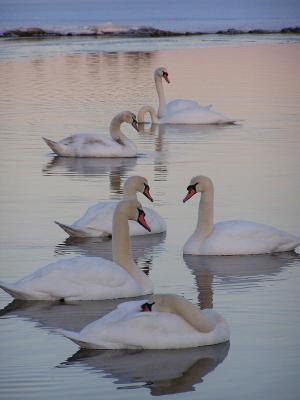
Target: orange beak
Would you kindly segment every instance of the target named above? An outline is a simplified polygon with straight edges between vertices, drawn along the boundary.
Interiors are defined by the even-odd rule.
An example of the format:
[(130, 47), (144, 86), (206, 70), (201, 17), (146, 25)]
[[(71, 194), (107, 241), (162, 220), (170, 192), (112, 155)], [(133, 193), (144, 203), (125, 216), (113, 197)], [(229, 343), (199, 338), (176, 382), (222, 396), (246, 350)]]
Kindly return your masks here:
[(151, 229), (145, 219), (145, 214), (143, 210), (139, 209), (138, 208), (139, 214), (137, 221), (138, 223), (144, 227), (147, 231), (151, 232)]
[(145, 187), (143, 193), (145, 196), (146, 197), (152, 202), (154, 201), (150, 193), (150, 188), (149, 186), (145, 184)]
[(195, 188), (196, 187), (190, 186), (187, 188), (188, 192), (184, 199), (183, 200), (184, 203), (196, 194), (197, 192)]

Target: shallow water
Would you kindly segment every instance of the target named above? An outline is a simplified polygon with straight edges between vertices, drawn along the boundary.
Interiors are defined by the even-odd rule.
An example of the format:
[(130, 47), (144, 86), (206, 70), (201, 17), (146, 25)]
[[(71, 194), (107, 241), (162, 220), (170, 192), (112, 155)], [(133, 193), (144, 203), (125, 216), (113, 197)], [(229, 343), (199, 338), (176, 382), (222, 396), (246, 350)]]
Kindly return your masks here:
[[(111, 257), (111, 241), (90, 240), (70, 241), (52, 221), (73, 222), (90, 205), (100, 200), (121, 199), (123, 181), (130, 175), (139, 174), (148, 178), (155, 202), (152, 206), (167, 219), (168, 233), (146, 238), (139, 237), (132, 240), (134, 258), (153, 280), (156, 292), (172, 292), (181, 294), (203, 308), (214, 307), (226, 317), (231, 328), (231, 344), (188, 350), (155, 352), (93, 351), (85, 352), (57, 333), (57, 327), (76, 330), (114, 308), (119, 301), (89, 302), (74, 305), (14, 302), (6, 293), (0, 291), (1, 320), (1, 341), (0, 385), (2, 399), (68, 398), (81, 399), (136, 399), (165, 394), (183, 393), (184, 398), (227, 399), (254, 398), (297, 399), (300, 387), (298, 375), (300, 361), (299, 338), (300, 331), (299, 304), (300, 257), (296, 253), (235, 257), (182, 257), (182, 245), (194, 228), (199, 198), (195, 197), (186, 204), (181, 204), (190, 178), (198, 173), (210, 176), (215, 183), (215, 220), (246, 219), (269, 224), (300, 236), (299, 177), (299, 161), (300, 89), (298, 75), (300, 60), (299, 44), (234, 44), (233, 46), (166, 51), (105, 53), (97, 52), (63, 54), (49, 57), (7, 58), (0, 63), (1, 153), (1, 280), (12, 281), (58, 258), (79, 255)], [(242, 120), (237, 126), (158, 126), (139, 134), (124, 125), (124, 130), (137, 144), (139, 152), (137, 159), (101, 160), (55, 158), (40, 137), (58, 139), (75, 132), (106, 132), (110, 120), (117, 112), (127, 109), (136, 112), (141, 105), (157, 103), (152, 77), (153, 70), (160, 65), (168, 66), (171, 82), (166, 89), (168, 98), (192, 98), (205, 105), (213, 103), (215, 110)], [(141, 201), (148, 206), (146, 198)]]

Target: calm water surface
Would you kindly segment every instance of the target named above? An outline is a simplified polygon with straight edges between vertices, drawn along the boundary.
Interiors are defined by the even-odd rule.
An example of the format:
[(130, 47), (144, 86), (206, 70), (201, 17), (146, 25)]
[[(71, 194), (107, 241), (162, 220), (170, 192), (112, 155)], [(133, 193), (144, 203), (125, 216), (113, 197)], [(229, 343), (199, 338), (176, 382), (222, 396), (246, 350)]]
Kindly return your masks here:
[[(156, 292), (172, 292), (181, 294), (203, 308), (214, 307), (225, 316), (231, 327), (231, 343), (195, 349), (173, 351), (79, 351), (78, 347), (57, 333), (57, 328), (77, 329), (113, 309), (119, 301), (87, 302), (70, 305), (14, 301), (4, 292), (0, 291), (1, 329), (0, 397), (4, 399), (55, 399), (64, 397), (75, 399), (139, 399), (162, 395), (188, 399), (252, 399), (256, 398), (297, 399), (299, 394), (300, 336), (299, 304), (300, 258), (297, 253), (235, 257), (204, 257), (182, 256), (182, 245), (195, 226), (199, 196), (184, 205), (182, 201), (191, 177), (197, 174), (209, 175), (215, 183), (215, 220), (246, 219), (269, 224), (300, 236), (299, 169), (300, 86), (299, 81), (300, 55), (298, 43), (243, 44), (234, 46), (146, 52), (81, 52), (69, 54), (54, 52), (56, 56), (17, 58), (7, 56), (0, 62), (1, 152), (1, 266), (0, 279), (12, 281), (52, 261), (75, 255), (111, 257), (111, 241), (92, 240), (70, 241), (52, 221), (73, 222), (90, 205), (102, 200), (122, 198), (122, 183), (130, 175), (139, 174), (148, 178), (155, 202), (152, 206), (165, 217), (168, 225), (168, 234), (134, 238), (132, 242), (135, 261), (153, 280)], [(136, 113), (142, 104), (157, 104), (152, 75), (155, 67), (168, 66), (171, 82), (166, 89), (168, 98), (192, 98), (205, 105), (212, 103), (215, 110), (242, 120), (238, 126), (154, 126), (139, 134), (124, 125), (124, 130), (137, 144), (139, 152), (137, 159), (102, 160), (98, 159), (66, 159), (54, 157), (40, 138), (44, 136), (55, 140), (76, 132), (106, 132), (111, 118), (118, 112), (128, 109)]]

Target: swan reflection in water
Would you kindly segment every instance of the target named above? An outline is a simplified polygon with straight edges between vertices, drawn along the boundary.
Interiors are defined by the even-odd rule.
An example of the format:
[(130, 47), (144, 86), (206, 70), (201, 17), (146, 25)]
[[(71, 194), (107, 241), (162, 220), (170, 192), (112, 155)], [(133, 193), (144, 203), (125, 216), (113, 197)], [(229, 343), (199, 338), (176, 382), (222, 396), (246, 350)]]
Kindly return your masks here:
[(60, 365), (60, 367), (68, 367), (73, 366), (87, 368), (90, 372), (102, 374), (101, 378), (107, 378), (114, 379), (114, 383), (118, 389), (131, 389), (148, 388), (152, 396), (189, 392), (195, 390), (195, 385), (203, 382), (203, 378), (214, 370), (217, 366), (223, 362), (227, 355), (229, 350), (230, 344), (227, 342), (220, 344), (189, 349), (167, 350), (85, 350), (82, 349), (77, 352), (65, 362)]
[[(199, 151), (198, 144), (216, 139), (220, 140), (220, 136), (224, 137), (224, 130), (239, 128), (235, 126), (223, 125), (196, 125), (180, 124), (176, 125), (172, 124), (157, 124), (149, 122), (149, 117), (144, 124), (139, 121), (139, 130), (145, 137), (149, 138), (153, 137), (154, 159), (154, 174), (155, 180), (162, 181), (167, 181), (168, 173), (168, 166), (170, 162), (175, 163), (184, 163), (193, 161), (197, 163), (199, 162)], [(194, 149), (187, 153), (182, 152), (182, 145), (187, 143), (194, 146)], [(171, 153), (169, 150), (171, 147)]]
[(219, 285), (223, 288), (227, 285), (234, 285), (245, 290), (249, 287), (258, 284), (262, 281), (271, 280), (285, 268), (300, 264), (300, 256), (294, 252), (284, 252), (271, 254), (236, 256), (205, 256), (183, 255), (184, 262), (191, 271), (195, 279), (198, 291), (198, 302), (201, 308), (213, 308), (213, 291), (214, 277), (218, 278)]
[(56, 334), (57, 329), (62, 329), (78, 331), (88, 324), (104, 316), (116, 308), (121, 302), (134, 300), (147, 299), (149, 295), (147, 296), (141, 296), (133, 298), (91, 301), (80, 301), (68, 304), (59, 302), (41, 301), (27, 301), (15, 299), (0, 311), (0, 317), (10, 318), (11, 317), (17, 317), (21, 319), (34, 322), (37, 327), (52, 331)]
[(44, 175), (70, 175), (88, 177), (104, 177), (109, 176), (110, 188), (111, 193), (122, 194), (122, 182), (129, 172), (134, 170), (136, 166), (137, 160), (136, 158), (87, 158), (63, 157), (55, 156), (43, 169)]
[[(57, 245), (55, 251), (56, 255), (70, 255), (70, 254), (87, 256), (92, 257), (102, 257), (112, 261), (112, 243), (111, 239), (105, 238), (69, 238)], [(130, 239), (132, 252), (135, 263), (145, 271), (148, 274), (152, 268), (153, 254), (158, 254), (163, 251), (163, 248), (166, 236), (166, 232), (145, 236), (132, 236)]]

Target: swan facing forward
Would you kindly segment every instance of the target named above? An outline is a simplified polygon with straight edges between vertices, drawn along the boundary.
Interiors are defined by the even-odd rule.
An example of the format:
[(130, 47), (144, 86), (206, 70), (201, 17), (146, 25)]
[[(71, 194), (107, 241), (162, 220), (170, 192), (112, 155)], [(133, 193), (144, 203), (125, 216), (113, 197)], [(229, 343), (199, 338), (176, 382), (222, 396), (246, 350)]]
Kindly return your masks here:
[(157, 294), (147, 301), (134, 301), (122, 303), (113, 311), (102, 318), (89, 324), (78, 333), (61, 330), (62, 334), (84, 348), (99, 349), (121, 349), (128, 348), (151, 349), (169, 349), (188, 348), (222, 343), (229, 340), (229, 328), (222, 316), (212, 309), (201, 310), (179, 295), (165, 295)]
[[(169, 83), (169, 75), (166, 68), (160, 67), (155, 70), (154, 74), (154, 78), (159, 101), (159, 105), (157, 114), (151, 114), (152, 119), (152, 123), (189, 124), (231, 124), (235, 122), (235, 120), (229, 118), (219, 113), (212, 111), (210, 106), (202, 106), (195, 101), (182, 99), (177, 99), (170, 102), (166, 103), (164, 91), (162, 83), (162, 79)], [(138, 119), (140, 123), (145, 122), (140, 111)], [(149, 106), (145, 106), (144, 110), (151, 113), (150, 109), (153, 108)]]
[(130, 124), (139, 132), (138, 125), (135, 114), (134, 114), (129, 111), (125, 111), (116, 115), (112, 120), (110, 126), (110, 136), (99, 134), (76, 134), (68, 137), (57, 142), (44, 138), (45, 141), (54, 153), (60, 156), (69, 157), (96, 157), (100, 158), (131, 157), (135, 157), (137, 153), (136, 145), (122, 133), (120, 127), (123, 122)]
[(116, 209), (113, 222), (113, 262), (99, 257), (79, 257), (64, 259), (50, 264), (42, 268), (12, 284), (0, 283), (0, 287), (15, 298), (26, 300), (46, 300), (50, 301), (61, 300), (68, 302), (80, 300), (99, 300), (138, 296), (152, 293), (153, 287), (151, 280), (135, 265), (131, 253), (128, 223), (129, 219), (138, 221), (145, 229), (150, 230), (150, 228), (145, 220), (145, 214), (139, 202), (132, 200), (120, 202)]
[[(111, 237), (112, 233), (113, 217), (118, 202), (112, 201), (104, 201), (89, 207), (85, 214), (71, 225), (67, 225), (57, 222), (55, 223), (59, 226), (72, 237)], [(162, 217), (155, 211), (148, 208), (144, 208), (147, 215), (147, 220), (151, 228), (151, 232), (147, 231), (139, 224), (135, 221), (129, 221), (129, 232), (130, 236), (154, 234), (166, 231), (166, 224)], [(139, 176), (132, 176), (127, 179), (124, 185), (124, 189), (123, 200), (137, 200), (137, 192), (144, 194), (149, 200), (153, 202), (150, 192), (150, 188), (146, 178)]]
[(300, 243), (300, 237), (287, 233), (270, 226), (249, 221), (237, 220), (220, 222), (215, 224), (213, 222), (213, 212), (214, 190), (212, 181), (208, 177), (202, 176), (197, 176), (192, 178), (187, 188), (188, 192), (183, 201), (185, 202), (197, 193), (201, 192), (201, 198), (199, 206), (198, 219), (195, 231), (186, 242), (183, 249), (183, 254), (200, 255), (236, 255), (259, 254), (280, 252), (294, 250)]

